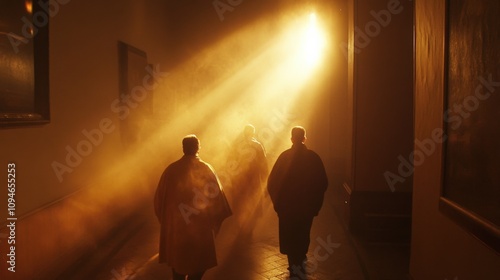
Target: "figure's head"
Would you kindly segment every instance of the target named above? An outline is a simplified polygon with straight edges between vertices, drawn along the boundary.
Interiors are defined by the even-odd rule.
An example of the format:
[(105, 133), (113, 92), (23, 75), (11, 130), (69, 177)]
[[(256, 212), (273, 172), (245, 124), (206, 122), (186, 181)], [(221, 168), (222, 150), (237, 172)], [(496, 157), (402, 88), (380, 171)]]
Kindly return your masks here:
[(193, 134), (192, 134), (184, 137), (182, 141), (184, 155), (196, 155), (198, 152), (200, 147), (200, 143), (198, 138)]
[(255, 127), (253, 125), (249, 124), (247, 124), (244, 129), (244, 135), (246, 139), (254, 137), (255, 133)]
[(306, 140), (306, 129), (301, 126), (296, 126), (292, 128), (291, 133), (291, 140), (293, 144), (297, 144), (304, 143)]

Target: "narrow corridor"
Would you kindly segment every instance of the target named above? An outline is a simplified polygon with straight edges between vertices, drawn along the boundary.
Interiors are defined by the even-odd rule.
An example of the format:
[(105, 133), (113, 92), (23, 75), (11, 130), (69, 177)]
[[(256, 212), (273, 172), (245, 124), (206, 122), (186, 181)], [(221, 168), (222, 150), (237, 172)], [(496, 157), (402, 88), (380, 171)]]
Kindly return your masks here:
[[(269, 202), (264, 215), (258, 222), (251, 237), (240, 236), (236, 220), (232, 217), (226, 220), (216, 240), (219, 265), (207, 271), (203, 280), (224, 280), (228, 279), (247, 280), (281, 280), (288, 279), (287, 264), (286, 256), (279, 254), (277, 218)], [(121, 231), (105, 246), (114, 247), (107, 250), (101, 248), (99, 252), (109, 252), (107, 256), (102, 257), (89, 256), (77, 273), (69, 273), (63, 277), (69, 279), (124, 280), (134, 279), (155, 280), (161, 280), (171, 279), (171, 272), (169, 267), (158, 264), (157, 251), (159, 232), (159, 226), (151, 206), (146, 208)], [(368, 273), (361, 263), (358, 253), (354, 246), (355, 242), (345, 231), (334, 209), (333, 202), (327, 199), (332, 196), (327, 194), (325, 198), (325, 202), (319, 216), (315, 218), (311, 234), (311, 243), (308, 256), (308, 280), (350, 280), (377, 279), (376, 277), (369, 277)], [(384, 277), (379, 279), (406, 279), (396, 276), (388, 278)]]

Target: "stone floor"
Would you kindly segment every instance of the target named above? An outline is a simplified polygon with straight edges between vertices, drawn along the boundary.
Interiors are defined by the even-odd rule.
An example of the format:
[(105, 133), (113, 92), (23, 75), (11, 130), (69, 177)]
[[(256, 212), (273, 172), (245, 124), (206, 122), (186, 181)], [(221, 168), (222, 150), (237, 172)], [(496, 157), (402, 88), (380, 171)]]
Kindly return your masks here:
[[(326, 200), (319, 216), (315, 218), (311, 234), (311, 243), (308, 256), (307, 268), (308, 274), (302, 279), (317, 280), (334, 280), (389, 279), (393, 280), (408, 279), (405, 275), (405, 263), (398, 254), (394, 255), (383, 248), (363, 250), (357, 250), (357, 241), (348, 234), (342, 226), (331, 202)], [(288, 279), (287, 262), (286, 257), (279, 253), (277, 232), (277, 217), (269, 203), (263, 215), (254, 228), (252, 237), (241, 236), (236, 217), (231, 217), (225, 221), (216, 241), (218, 260), (219, 265), (206, 272), (203, 280), (277, 280)], [(110, 257), (103, 261), (99, 261), (99, 266), (93, 268), (91, 279), (104, 280), (127, 280), (131, 279), (164, 280), (171, 279), (171, 272), (169, 267), (159, 264), (157, 252), (159, 229), (159, 225), (154, 216), (152, 208), (147, 208), (136, 220), (141, 220), (123, 244), (119, 244)], [(366, 269), (371, 266), (375, 268), (375, 275)], [(367, 257), (374, 259), (367, 266), (365, 262)], [(384, 256), (378, 256), (376, 252), (380, 252)], [(89, 274), (87, 270), (87, 279)]]

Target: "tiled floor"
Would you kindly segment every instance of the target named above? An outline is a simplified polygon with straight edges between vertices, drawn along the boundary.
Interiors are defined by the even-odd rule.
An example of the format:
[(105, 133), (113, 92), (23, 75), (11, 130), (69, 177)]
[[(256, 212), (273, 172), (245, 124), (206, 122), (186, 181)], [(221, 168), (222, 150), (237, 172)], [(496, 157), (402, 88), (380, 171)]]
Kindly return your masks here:
[[(277, 217), (268, 203), (264, 216), (258, 222), (254, 229), (253, 236), (249, 238), (240, 236), (236, 220), (233, 216), (226, 220), (216, 240), (217, 252), (219, 265), (207, 271), (203, 279), (208, 280), (279, 280), (288, 279), (287, 262), (286, 257), (279, 253), (277, 233)], [(346, 233), (334, 211), (334, 207), (330, 201), (326, 201), (319, 215), (314, 219), (307, 265), (308, 275), (302, 279), (317, 280), (349, 280), (378, 279), (370, 276), (364, 265), (360, 264), (359, 252), (355, 248), (351, 237)], [(144, 222), (136, 228), (136, 233), (114, 253), (112, 257), (102, 264), (91, 278), (99, 280), (127, 280), (132, 279), (157, 280), (164, 280), (171, 279), (170, 267), (158, 264), (157, 253), (159, 227), (152, 209), (148, 209), (141, 214)], [(399, 279), (399, 278), (384, 278), (382, 279)]]

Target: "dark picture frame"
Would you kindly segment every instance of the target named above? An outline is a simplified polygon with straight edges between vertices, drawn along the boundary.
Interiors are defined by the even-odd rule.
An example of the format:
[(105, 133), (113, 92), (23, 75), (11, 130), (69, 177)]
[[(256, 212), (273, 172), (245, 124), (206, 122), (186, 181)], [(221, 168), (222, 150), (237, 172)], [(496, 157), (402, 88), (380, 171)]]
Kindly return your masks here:
[(50, 123), (49, 78), (49, 15), (42, 7), (47, 1), (35, 1), (13, 0), (4, 2), (0, 15), (2, 19), (0, 27), (0, 127), (9, 127), (21, 125), (35, 125)]
[(138, 143), (139, 139), (143, 137), (142, 129), (144, 125), (144, 119), (152, 115), (152, 93), (147, 91), (144, 86), (144, 78), (148, 76), (147, 70), (149, 66), (146, 52), (119, 40), (118, 45), (119, 67), (119, 95), (120, 105), (119, 118), (121, 122), (120, 130), (123, 144), (127, 146)]
[[(496, 14), (500, 8), (499, 1), (483, 0), (446, 0), (445, 62), (444, 85), (444, 126), (446, 138), (443, 151), (443, 181), (439, 206), (441, 212), (493, 250), (500, 254), (500, 176), (498, 175), (500, 150), (498, 143), (500, 139), (500, 129), (498, 122), (500, 115), (500, 94), (494, 94), (496, 82), (500, 81), (500, 70), (498, 66), (500, 43), (500, 23)], [(496, 90), (500, 93), (500, 87)]]

